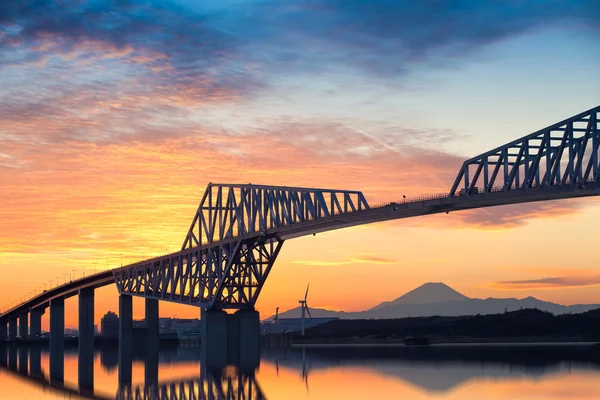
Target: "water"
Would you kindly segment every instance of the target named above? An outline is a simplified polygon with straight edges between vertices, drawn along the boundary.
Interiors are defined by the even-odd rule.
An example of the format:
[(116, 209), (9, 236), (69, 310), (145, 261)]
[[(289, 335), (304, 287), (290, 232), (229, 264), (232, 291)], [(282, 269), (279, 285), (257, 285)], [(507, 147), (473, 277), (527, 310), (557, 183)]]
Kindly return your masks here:
[[(115, 347), (95, 351), (93, 362), (93, 390), (78, 394), (78, 358), (76, 348), (66, 349), (64, 357), (64, 383), (48, 383), (49, 355), (45, 349), (26, 347), (10, 347), (0, 351), (0, 399), (125, 398), (161, 398), (178, 399), (229, 398), (262, 399), (415, 399), (419, 400), (442, 399), (478, 400), (483, 399), (539, 400), (544, 399), (598, 399), (600, 391), (600, 347), (580, 346), (494, 347), (442, 347), (420, 348), (395, 347), (262, 348), (259, 366), (240, 368), (233, 366), (208, 370), (203, 364), (200, 349), (194, 346), (162, 348), (158, 355), (158, 367), (144, 355), (132, 354), (128, 373), (119, 373), (119, 357)], [(122, 379), (131, 380), (131, 386), (121, 383)], [(144, 384), (157, 379), (158, 384)], [(151, 376), (157, 369), (158, 377)]]

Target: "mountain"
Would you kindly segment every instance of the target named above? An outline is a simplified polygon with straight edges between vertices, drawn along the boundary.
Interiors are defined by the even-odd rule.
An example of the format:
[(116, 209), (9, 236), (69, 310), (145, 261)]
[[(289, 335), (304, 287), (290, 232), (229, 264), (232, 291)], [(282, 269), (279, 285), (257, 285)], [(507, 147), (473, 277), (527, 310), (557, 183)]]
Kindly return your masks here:
[[(317, 308), (310, 308), (311, 314), (313, 318), (334, 317), (342, 319), (388, 319), (412, 317), (441, 316), (483, 315), (496, 314), (524, 309), (537, 309), (555, 314), (581, 313), (600, 308), (600, 304), (566, 306), (554, 303), (543, 301), (533, 297), (529, 297), (521, 299), (511, 298), (501, 298), (473, 299), (463, 295), (443, 283), (427, 283), (394, 300), (382, 303), (368, 310), (356, 312), (335, 311)], [(302, 308), (298, 307), (279, 314), (279, 318), (300, 318)], [(266, 320), (271, 320), (275, 316), (271, 316)]]
[(439, 303), (460, 301), (469, 300), (469, 298), (456, 291), (443, 283), (432, 283), (430, 282), (423, 285), (390, 302), (384, 302), (371, 309), (370, 311), (395, 305), (406, 304), (420, 304)]

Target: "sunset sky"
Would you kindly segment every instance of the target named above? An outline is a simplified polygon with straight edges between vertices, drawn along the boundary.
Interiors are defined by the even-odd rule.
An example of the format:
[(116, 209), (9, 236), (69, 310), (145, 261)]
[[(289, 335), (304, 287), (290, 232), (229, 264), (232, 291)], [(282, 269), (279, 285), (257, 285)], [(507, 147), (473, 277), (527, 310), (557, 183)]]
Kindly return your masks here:
[[(141, 0), (4, 0), (0, 2), (0, 290), (0, 309), (13, 304), (22, 296), (76, 276), (126, 264), (179, 249), (208, 182), (272, 184), (362, 190), (370, 203), (448, 191), (463, 160), (600, 104), (600, 4), (594, 0), (553, 1), (253, 0), (186, 1)], [(287, 241), (257, 303), (262, 317), (296, 306), (310, 281), (309, 306), (351, 311), (369, 308), (429, 281), (443, 282), (471, 297), (535, 297), (564, 304), (600, 303), (600, 265), (597, 253), (600, 201), (596, 198), (485, 209), (365, 226)], [(117, 310), (117, 289), (112, 286), (97, 291), (96, 321), (108, 310)], [(198, 309), (161, 303), (161, 316), (199, 317)], [(68, 300), (67, 325), (76, 326), (76, 299)], [(143, 302), (134, 302), (134, 317), (143, 318)]]

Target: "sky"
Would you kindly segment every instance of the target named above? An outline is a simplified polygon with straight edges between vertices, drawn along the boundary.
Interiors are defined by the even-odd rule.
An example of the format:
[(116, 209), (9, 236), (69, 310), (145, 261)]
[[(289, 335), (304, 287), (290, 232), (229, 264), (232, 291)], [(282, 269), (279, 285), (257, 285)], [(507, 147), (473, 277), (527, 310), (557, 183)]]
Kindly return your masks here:
[[(401, 198), (449, 191), (462, 161), (600, 104), (600, 6), (595, 0), (534, 1), (282, 0), (158, 1), (150, 0), (3, 0), (0, 7), (0, 309), (13, 304), (21, 297), (75, 277), (179, 250), (207, 183), (216, 182), (303, 186), (361, 190), (371, 204)], [(310, 281), (309, 306), (351, 311), (370, 308), (429, 281), (443, 282), (471, 297), (535, 297), (564, 304), (600, 303), (600, 267), (594, 254), (596, 228), (600, 222), (600, 202), (594, 198), (493, 208), (356, 227), (286, 242), (256, 305), (263, 317), (296, 306)], [(117, 289), (112, 285), (96, 292), (96, 322), (108, 310), (117, 310)], [(197, 308), (161, 303), (161, 316), (197, 317)], [(67, 325), (76, 326), (76, 299), (67, 300)], [(143, 318), (143, 303), (136, 299), (133, 317)]]

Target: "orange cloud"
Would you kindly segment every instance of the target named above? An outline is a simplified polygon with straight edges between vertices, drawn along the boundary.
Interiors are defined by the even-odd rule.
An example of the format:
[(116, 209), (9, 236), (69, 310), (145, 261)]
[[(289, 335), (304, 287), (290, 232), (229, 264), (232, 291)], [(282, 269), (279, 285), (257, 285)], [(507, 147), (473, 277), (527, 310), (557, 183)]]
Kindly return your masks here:
[(574, 276), (552, 277), (548, 277), (533, 279), (501, 281), (489, 285), (490, 288), (506, 290), (542, 289), (554, 289), (570, 287), (593, 286), (600, 285), (600, 275), (594, 276)]
[(350, 257), (346, 259), (330, 261), (326, 260), (295, 260), (291, 263), (312, 266), (338, 266), (354, 264), (395, 264), (398, 262), (391, 259), (385, 257), (365, 254), (361, 255)]

